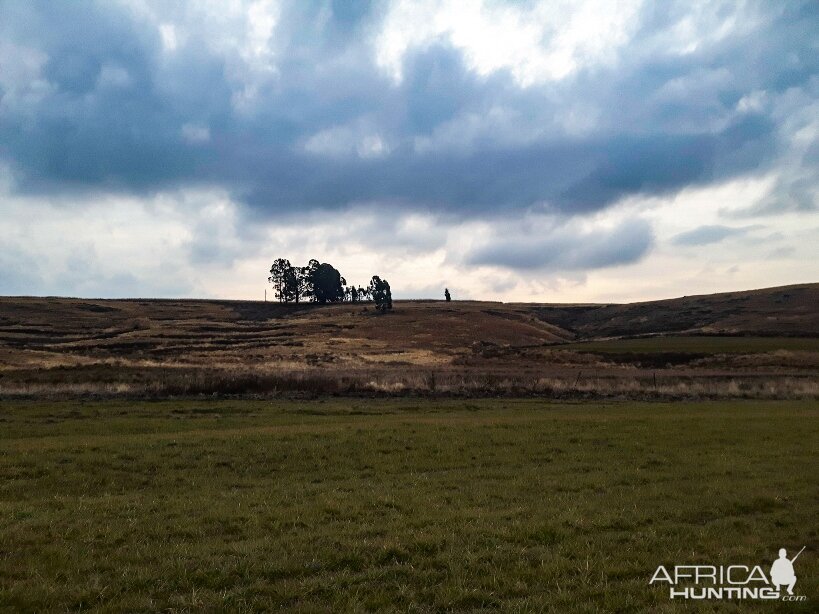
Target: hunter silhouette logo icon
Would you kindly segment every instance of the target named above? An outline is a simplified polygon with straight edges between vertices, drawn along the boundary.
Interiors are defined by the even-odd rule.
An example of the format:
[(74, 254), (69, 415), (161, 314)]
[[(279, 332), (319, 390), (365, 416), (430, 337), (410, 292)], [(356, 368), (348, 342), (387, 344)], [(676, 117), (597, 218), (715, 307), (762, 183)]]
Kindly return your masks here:
[(779, 549), (779, 558), (773, 562), (770, 572), (771, 582), (775, 587), (786, 586), (789, 595), (793, 595), (793, 588), (797, 580), (794, 569), (793, 564), (799, 556), (805, 550), (805, 546), (791, 559), (787, 559), (787, 552), (785, 548)]
[(794, 587), (797, 581), (794, 564), (807, 547), (803, 547), (790, 559), (787, 550), (781, 547), (778, 552), (779, 556), (772, 564), (767, 574), (765, 564), (759, 565), (737, 563), (725, 564), (708, 564), (704, 563), (667, 566), (659, 565), (650, 580), (649, 585), (667, 585), (669, 599), (716, 600), (733, 599), (746, 600), (774, 600), (790, 602), (802, 602), (808, 600), (806, 595), (794, 595)]

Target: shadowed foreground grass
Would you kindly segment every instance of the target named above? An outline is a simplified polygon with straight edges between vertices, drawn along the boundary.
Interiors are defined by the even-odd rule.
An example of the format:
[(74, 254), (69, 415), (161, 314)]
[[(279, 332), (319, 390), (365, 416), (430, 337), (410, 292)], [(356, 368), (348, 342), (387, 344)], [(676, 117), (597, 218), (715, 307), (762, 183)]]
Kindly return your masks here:
[(667, 590), (647, 583), (658, 564), (761, 564), (767, 573), (779, 547), (808, 548), (796, 564), (797, 592), (809, 601), (787, 609), (783, 603), (715, 602), (700, 604), (702, 611), (809, 611), (819, 597), (816, 451), (819, 447), (819, 409), (815, 402), (719, 402), (680, 404), (553, 404), (536, 400), (424, 401), (340, 399), (323, 402), (244, 401), (4, 403), (0, 407), (0, 610), (113, 611), (418, 610), (682, 611), (687, 604), (669, 601)]

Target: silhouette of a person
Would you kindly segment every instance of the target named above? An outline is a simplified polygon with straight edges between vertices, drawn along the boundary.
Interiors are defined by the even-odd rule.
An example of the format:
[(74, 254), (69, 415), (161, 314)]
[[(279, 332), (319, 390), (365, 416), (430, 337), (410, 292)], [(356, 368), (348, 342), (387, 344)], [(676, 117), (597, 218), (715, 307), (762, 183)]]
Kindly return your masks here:
[(792, 561), (787, 558), (787, 550), (783, 548), (779, 550), (779, 558), (774, 561), (770, 571), (770, 575), (774, 586), (778, 589), (780, 585), (787, 585), (787, 590), (788, 594), (793, 595), (793, 588), (796, 582), (796, 578)]

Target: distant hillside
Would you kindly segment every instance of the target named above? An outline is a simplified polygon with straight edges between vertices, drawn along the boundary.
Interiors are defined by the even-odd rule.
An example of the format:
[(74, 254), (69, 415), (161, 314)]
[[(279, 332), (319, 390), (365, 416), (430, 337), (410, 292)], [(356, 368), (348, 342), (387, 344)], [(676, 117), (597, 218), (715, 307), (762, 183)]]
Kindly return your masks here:
[[(368, 303), (345, 303), (321, 306), (221, 300), (96, 300), (57, 298), (0, 297), (0, 396), (111, 394), (156, 395), (279, 393), (283, 390), (334, 392), (454, 391), (459, 394), (526, 394), (552, 390), (566, 395), (585, 385), (588, 394), (642, 394), (650, 378), (652, 394), (663, 394), (656, 381), (667, 381), (668, 394), (678, 395), (682, 381), (691, 394), (802, 396), (814, 394), (819, 355), (819, 283), (788, 287), (620, 305), (554, 305), (459, 301), (396, 301), (394, 311), (381, 315)], [(614, 337), (644, 337), (636, 342), (606, 340)], [(596, 377), (597, 384), (580, 378)], [(719, 392), (712, 391), (719, 377)]]
[(221, 300), (164, 300), (142, 299), (116, 300), (15, 297), (0, 297), (0, 347), (73, 353), (166, 355), (218, 349), (239, 351), (268, 346), (302, 347), (341, 352), (345, 344), (355, 343), (360, 350), (381, 346), (412, 351), (452, 352), (480, 342), (511, 346), (553, 344), (583, 339), (670, 334), (785, 336), (819, 337), (819, 283), (626, 304), (590, 305), (509, 304), (474, 301), (397, 301), (394, 312), (380, 317), (368, 303), (345, 303), (321, 306)]
[(565, 305), (533, 306), (532, 311), (542, 320), (571, 332), (582, 338), (592, 338), (676, 333), (681, 334), (753, 335), (768, 336), (819, 336), (819, 284), (804, 284), (756, 290), (684, 297), (675, 299), (625, 304), (575, 306)]

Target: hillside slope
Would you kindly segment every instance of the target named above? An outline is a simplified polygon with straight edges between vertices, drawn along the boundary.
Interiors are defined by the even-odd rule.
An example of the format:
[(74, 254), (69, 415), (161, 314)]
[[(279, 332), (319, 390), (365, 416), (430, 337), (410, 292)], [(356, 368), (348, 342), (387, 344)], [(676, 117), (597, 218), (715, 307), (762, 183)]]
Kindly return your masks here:
[(579, 337), (587, 338), (677, 333), (695, 334), (786, 336), (819, 336), (819, 284), (803, 284), (766, 289), (694, 296), (656, 301), (625, 304), (572, 306), (560, 305), (533, 306), (532, 310), (540, 319), (572, 332)]
[[(223, 391), (236, 392), (315, 388), (317, 377), (331, 390), (365, 390), (440, 389), (443, 377), (453, 386), (492, 392), (499, 386), (539, 386), (551, 377), (577, 383), (581, 373), (622, 381), (630, 387), (637, 377), (657, 378), (657, 368), (674, 378), (723, 378), (767, 376), (813, 378), (819, 365), (819, 284), (620, 305), (550, 305), (457, 301), (397, 301), (393, 311), (382, 316), (370, 304), (292, 305), (247, 301), (199, 300), (105, 300), (0, 297), (0, 394), (17, 394), (156, 391), (160, 394)], [(711, 335), (709, 343), (690, 343), (668, 338), (662, 343), (603, 346), (606, 338), (677, 335)]]
[(574, 335), (539, 319), (527, 308), (475, 302), (442, 303), (432, 302), (397, 302), (394, 310), (385, 316), (376, 312), (371, 304), (297, 305), (235, 301), (177, 300), (95, 300), (52, 298), (0, 298), (0, 364), (39, 364), (48, 354), (51, 364), (75, 364), (102, 358), (119, 358), (187, 363), (292, 361), (313, 363), (357, 360), (380, 361), (398, 357), (405, 362), (441, 362), (431, 359), (457, 353), (477, 341), (500, 345), (537, 345), (571, 340)]

